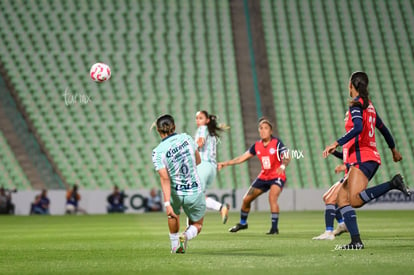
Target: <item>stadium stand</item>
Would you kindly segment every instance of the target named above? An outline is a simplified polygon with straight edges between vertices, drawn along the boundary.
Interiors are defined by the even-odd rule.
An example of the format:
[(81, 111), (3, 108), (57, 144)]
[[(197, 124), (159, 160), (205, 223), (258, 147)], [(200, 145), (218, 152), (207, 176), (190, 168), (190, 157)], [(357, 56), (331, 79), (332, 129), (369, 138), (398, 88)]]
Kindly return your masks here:
[[(87, 189), (109, 189), (116, 183), (123, 189), (148, 188), (159, 184), (151, 163), (151, 149), (158, 144), (159, 138), (154, 131), (148, 131), (157, 115), (168, 112), (175, 116), (179, 132), (195, 133), (194, 115), (197, 110), (206, 109), (231, 126), (231, 131), (222, 135), (218, 156), (218, 160), (229, 159), (246, 151), (241, 112), (240, 102), (235, 64), (229, 1), (209, 0), (102, 1), (54, 1), (50, 0), (28, 1), (0, 0), (0, 66), (16, 100), (21, 103), (45, 150), (67, 185), (76, 183)], [(376, 185), (399, 171), (408, 178), (414, 177), (414, 134), (412, 130), (414, 115), (414, 53), (414, 4), (412, 0), (385, 0), (345, 1), (261, 0), (261, 8), (278, 129), (283, 140), (290, 149), (304, 152), (304, 159), (293, 160), (288, 170), (288, 188), (325, 188), (340, 177), (332, 172), (339, 161), (332, 159), (324, 160), (320, 154), (325, 146), (344, 133), (342, 122), (346, 111), (348, 78), (353, 71), (364, 70), (370, 77), (371, 97), (381, 116), (393, 133), (404, 160), (398, 164), (393, 163), (385, 142), (379, 134), (378, 145), (383, 161), (383, 167), (373, 181)], [(245, 187), (249, 185), (247, 164), (220, 171), (216, 185), (220, 188)], [(102, 84), (93, 83), (88, 76), (90, 66), (97, 61), (109, 63), (113, 74), (111, 80)], [(76, 95), (88, 96), (89, 103), (74, 102)]]
[(286, 140), (291, 142), (291, 147), (304, 150), (305, 159), (292, 163), (291, 175), (294, 186), (315, 188), (328, 186), (339, 177), (333, 173), (334, 168), (339, 162), (331, 159), (325, 160), (321, 157), (322, 148), (345, 132), (341, 126), (346, 109), (348, 77), (354, 70), (365, 70), (370, 77), (370, 89), (372, 99), (383, 119), (394, 135), (396, 143), (404, 158), (401, 164), (394, 164), (386, 144), (378, 131), (377, 139), (384, 166), (373, 180), (375, 184), (382, 182), (398, 171), (410, 178), (414, 176), (412, 126), (414, 106), (412, 97), (414, 82), (413, 48), (413, 2), (408, 0), (390, 1), (303, 1), (263, 0), (262, 5), (262, 15), (270, 67), (275, 104), (277, 111), (277, 123)]
[[(62, 175), (62, 180), (68, 185), (76, 183), (85, 189), (109, 189), (116, 183), (123, 189), (148, 188), (159, 184), (151, 163), (151, 150), (159, 143), (159, 136), (148, 130), (156, 117), (163, 113), (171, 113), (176, 119), (178, 131), (193, 134), (195, 130), (194, 116), (197, 110), (206, 109), (231, 126), (231, 131), (223, 134), (218, 154), (218, 159), (228, 159), (244, 151), (243, 126), (239, 104), (236, 70), (232, 42), (229, 7), (227, 1), (49, 1), (45, 0), (18, 2), (10, 0), (0, 2), (0, 64), (17, 100), (21, 102), (51, 159)], [(216, 182), (218, 188), (229, 188), (249, 185), (246, 164), (222, 171)], [(88, 76), (90, 66), (96, 62), (105, 62), (112, 67), (112, 79), (102, 84), (93, 83)], [(89, 97), (91, 101), (84, 103), (79, 102), (80, 95)]]
[[(4, 138), (5, 146), (7, 145), (9, 152), (4, 154), (8, 157), (12, 156), (9, 153), (13, 153), (13, 158), (9, 160), (18, 166), (16, 171), (22, 171), (25, 180), (15, 178), (15, 182), (10, 182), (18, 189), (26, 189), (30, 187), (37, 189), (50, 188), (54, 189), (63, 187), (62, 182), (56, 174), (51, 164), (46, 157), (35, 137), (29, 128), (22, 114), (18, 109), (2, 77), (0, 75), (0, 128)], [(31, 185), (26, 186), (25, 181), (30, 180)], [(14, 160), (18, 160), (16, 163)]]
[(23, 172), (18, 162), (7, 143), (2, 133), (0, 131), (0, 185), (7, 189), (12, 189), (16, 188), (19, 190), (30, 190), (31, 186), (29, 181)]

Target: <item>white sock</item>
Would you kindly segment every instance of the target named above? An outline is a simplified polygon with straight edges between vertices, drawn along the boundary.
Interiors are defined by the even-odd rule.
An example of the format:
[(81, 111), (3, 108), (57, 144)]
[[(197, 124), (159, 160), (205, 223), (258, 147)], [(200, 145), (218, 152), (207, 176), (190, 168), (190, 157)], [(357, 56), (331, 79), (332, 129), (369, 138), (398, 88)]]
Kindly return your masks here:
[(190, 240), (197, 236), (198, 232), (198, 230), (196, 226), (192, 225), (190, 225), (185, 232), (185, 234), (187, 238), (187, 240)]
[(215, 200), (210, 197), (207, 197), (206, 200), (206, 207), (209, 209), (211, 209), (219, 211), (222, 205), (221, 203)]
[(338, 226), (341, 226), (345, 224), (344, 222), (340, 222), (342, 223), (338, 223)]
[(179, 233), (169, 233), (169, 235), (171, 243), (171, 250), (173, 250), (178, 247), (179, 243)]

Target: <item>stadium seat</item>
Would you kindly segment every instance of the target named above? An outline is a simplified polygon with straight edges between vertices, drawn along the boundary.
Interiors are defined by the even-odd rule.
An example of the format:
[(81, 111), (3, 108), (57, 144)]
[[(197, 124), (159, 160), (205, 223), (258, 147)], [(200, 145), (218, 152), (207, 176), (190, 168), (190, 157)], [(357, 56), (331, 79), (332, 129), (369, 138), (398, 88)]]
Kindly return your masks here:
[[(1, 31), (1, 42), (10, 52), (6, 54), (1, 51), (0, 60), (6, 67), (7, 72), (32, 121), (67, 183), (71, 184), (75, 182), (87, 189), (111, 189), (115, 179), (125, 188), (146, 188), (158, 183), (157, 177), (148, 177), (148, 171), (152, 171), (151, 150), (159, 142), (159, 138), (149, 131), (149, 127), (156, 117), (164, 112), (170, 112), (176, 117), (180, 130), (193, 134), (195, 130), (194, 115), (198, 109), (212, 109), (216, 104), (220, 119), (232, 125), (232, 130), (219, 152), (219, 158), (231, 158), (232, 147), (237, 148), (237, 153), (244, 151), (243, 127), (238, 103), (237, 83), (232, 42), (228, 41), (231, 31), (228, 2), (192, 3), (153, 1), (155, 2), (106, 1), (104, 9), (97, 11), (94, 6), (97, 2), (72, 1), (50, 1), (28, 2), (18, 6), (12, 1), (1, 1), (0, 6), (5, 17), (0, 16), (1, 24), (7, 28), (8, 32)], [(113, 72), (111, 80), (103, 84), (94, 84), (87, 76), (91, 65), (97, 61), (109, 63)], [(93, 99), (92, 103), (85, 105), (78, 103), (67, 106), (63, 96), (65, 90), (74, 95), (84, 93)], [(247, 179), (247, 165), (227, 170), (242, 175)], [(220, 45), (218, 34), (211, 26), (221, 29), (227, 41)], [(224, 182), (216, 183), (221, 188), (232, 188), (233, 182), (227, 177)], [(41, 14), (31, 14), (30, 10), (38, 10), (39, 7), (49, 7)], [(202, 44), (192, 38), (199, 33), (204, 33)], [(216, 85), (205, 77), (226, 79)], [(188, 112), (176, 111), (175, 106), (185, 107)], [(200, 20), (207, 13), (208, 24)], [(29, 54), (32, 49), (36, 49), (37, 55)], [(27, 79), (24, 83), (20, 82), (21, 75)], [(206, 70), (214, 70), (214, 74), (207, 73)], [(219, 60), (226, 57), (226, 63)], [(211, 64), (201, 67), (197, 64)], [(201, 76), (202, 82), (196, 82)]]
[[(348, 77), (355, 70), (366, 70), (370, 78), (370, 91), (376, 107), (387, 122), (397, 139), (397, 146), (401, 152), (411, 152), (414, 144), (409, 139), (410, 122), (413, 118), (412, 89), (414, 80), (407, 76), (414, 73), (411, 45), (413, 40), (412, 23), (412, 5), (409, 0), (389, 1), (326, 1), (320, 0), (308, 2), (298, 1), (266, 0), (261, 2), (263, 23), (274, 96), (277, 113), (277, 124), (284, 127), (280, 130), (296, 146), (301, 146), (306, 154), (308, 164), (300, 161), (294, 164), (298, 171), (286, 170), (291, 175), (290, 186), (299, 187), (326, 187), (333, 183), (337, 177), (332, 171), (338, 162), (331, 159), (323, 160), (320, 156), (324, 147), (344, 133), (342, 121), (346, 110)], [(408, 161), (402, 164), (402, 174), (410, 175), (413, 168), (413, 155), (408, 153)], [(379, 141), (381, 153), (383, 157), (384, 167), (392, 163), (386, 145)], [(392, 176), (392, 169), (384, 168), (374, 182), (379, 183)], [(303, 183), (304, 176), (311, 182)], [(390, 97), (390, 90), (397, 95)], [(295, 174), (301, 174), (301, 179)], [(300, 138), (308, 136), (313, 138)], [(382, 139), (380, 133), (378, 139)]]

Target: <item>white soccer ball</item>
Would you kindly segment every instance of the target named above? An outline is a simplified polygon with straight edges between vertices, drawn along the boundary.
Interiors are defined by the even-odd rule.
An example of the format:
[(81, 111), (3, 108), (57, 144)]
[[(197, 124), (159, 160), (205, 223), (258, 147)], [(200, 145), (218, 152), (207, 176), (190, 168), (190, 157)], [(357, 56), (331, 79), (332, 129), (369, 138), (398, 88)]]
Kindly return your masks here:
[(90, 72), (90, 76), (92, 79), (93, 80), (97, 82), (103, 82), (108, 80), (111, 76), (111, 70), (109, 66), (103, 63), (96, 63), (91, 67)]

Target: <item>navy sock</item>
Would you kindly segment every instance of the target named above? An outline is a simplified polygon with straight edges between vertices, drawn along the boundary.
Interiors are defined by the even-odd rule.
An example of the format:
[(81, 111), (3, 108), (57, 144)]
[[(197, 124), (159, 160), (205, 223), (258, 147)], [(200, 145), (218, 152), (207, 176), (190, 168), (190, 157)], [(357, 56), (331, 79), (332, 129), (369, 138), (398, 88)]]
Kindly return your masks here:
[(358, 242), (362, 243), (361, 238), (360, 240), (360, 235), (359, 234), (357, 235), (351, 236), (351, 240), (353, 244), (354, 243)]
[(325, 219), (326, 231), (333, 231), (335, 215), (336, 210), (335, 205), (329, 204), (327, 204), (325, 210)]
[(350, 232), (351, 238), (353, 237), (351, 236), (358, 236), (359, 239), (359, 231), (357, 222), (357, 218), (355, 210), (349, 205), (342, 207), (340, 210), (344, 218), (345, 223), (349, 232)]
[(276, 213), (272, 212), (271, 215), (272, 229), (274, 230), (278, 229), (278, 221), (279, 213)]
[(336, 204), (336, 212), (335, 210), (336, 215), (335, 217), (338, 223), (340, 223), (344, 222), (344, 220), (340, 210), (339, 211), (339, 207), (338, 209)]
[(247, 222), (248, 214), (250, 213), (242, 211), (241, 210), (240, 224), (245, 225)]
[(359, 194), (360, 198), (366, 203), (376, 198), (377, 198), (386, 193), (392, 189), (391, 183), (390, 182), (386, 182), (381, 184), (367, 189), (363, 191)]

